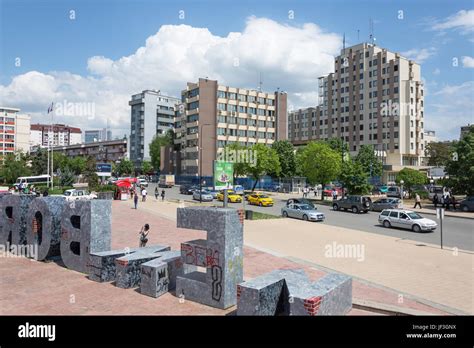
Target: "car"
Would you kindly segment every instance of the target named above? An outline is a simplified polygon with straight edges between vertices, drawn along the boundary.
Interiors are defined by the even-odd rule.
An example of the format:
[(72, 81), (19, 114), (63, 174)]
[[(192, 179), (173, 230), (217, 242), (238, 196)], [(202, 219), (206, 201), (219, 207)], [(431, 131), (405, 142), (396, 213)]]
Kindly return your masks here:
[(340, 199), (336, 200), (333, 204), (333, 210), (337, 211), (342, 209), (345, 210), (350, 210), (354, 213), (362, 212), (366, 213), (370, 210), (372, 203), (370, 196), (351, 195), (347, 195)]
[(437, 227), (437, 223), (430, 219), (424, 218), (416, 212), (408, 210), (394, 209), (385, 209), (379, 214), (378, 220), (380, 224), (387, 228), (396, 227), (411, 230), (415, 232), (428, 231), (434, 231)]
[(400, 187), (396, 186), (389, 186), (386, 193), (386, 196), (389, 197), (401, 198), (401, 191)]
[(141, 178), (140, 178), (136, 180), (138, 181), (137, 182), (138, 186), (143, 187), (141, 186), (145, 187), (148, 187), (148, 183), (145, 179)]
[(215, 190), (211, 188), (207, 188), (206, 191), (214, 198), (212, 199), (217, 199), (217, 197), (218, 191)]
[(291, 217), (301, 219), (307, 221), (322, 221), (325, 219), (325, 215), (321, 212), (319, 212), (313, 207), (307, 204), (293, 203), (289, 205), (281, 208), (281, 212), (283, 217)]
[(309, 205), (314, 209), (316, 209), (315, 206), (312, 201), (309, 200), (304, 198), (290, 198), (292, 199), (288, 199), (286, 203), (286, 206), (290, 206), (288, 205), (296, 203), (297, 204), (302, 204)]
[(474, 211), (474, 196), (467, 196), (465, 199), (459, 202), (461, 211), (466, 212)]
[(248, 201), (250, 205), (256, 205), (268, 207), (269, 206), (273, 206), (274, 204), (274, 202), (272, 198), (265, 194), (252, 194), (248, 197)]
[(200, 190), (195, 190), (193, 193), (193, 199), (196, 200), (205, 202), (209, 202), (213, 201), (213, 196), (206, 190), (198, 191)]
[(401, 208), (401, 200), (397, 198), (382, 198), (377, 200), (372, 203), (372, 210), (375, 211), (382, 211), (385, 209), (392, 209)]
[(333, 195), (333, 189), (335, 189), (338, 196), (341, 196), (342, 194), (342, 189), (341, 187), (333, 186), (327, 185), (329, 186), (325, 186), (323, 190), (323, 195), (328, 197), (332, 197)]
[(235, 185), (233, 188), (234, 192), (239, 195), (244, 195), (244, 187), (241, 185)]
[(388, 186), (384, 185), (375, 185), (372, 190), (373, 194), (386, 194), (388, 190)]
[(428, 196), (431, 201), (432, 201), (436, 193), (439, 197), (443, 196), (444, 193), (443, 186), (430, 186), (428, 189)]
[(86, 190), (80, 189), (68, 189), (70, 190), (66, 190), (63, 194), (64, 195), (67, 201), (81, 200), (85, 200), (96, 199), (97, 195), (90, 193)]
[[(227, 189), (227, 201), (233, 203), (241, 203), (242, 201), (242, 197), (239, 195), (238, 195), (232, 190)], [(222, 201), (224, 201), (224, 191), (226, 190), (221, 190), (217, 195), (217, 200)]]
[(199, 187), (198, 187), (194, 185), (181, 185), (179, 190), (180, 194), (191, 195), (192, 195), (195, 190), (199, 190)]

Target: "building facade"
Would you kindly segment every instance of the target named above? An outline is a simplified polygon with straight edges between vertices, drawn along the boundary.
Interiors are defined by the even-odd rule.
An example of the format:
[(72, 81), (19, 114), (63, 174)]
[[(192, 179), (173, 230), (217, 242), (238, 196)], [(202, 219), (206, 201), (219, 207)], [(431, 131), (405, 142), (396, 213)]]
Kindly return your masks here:
[(186, 89), (181, 92), (181, 103), (178, 108), (176, 117), (174, 145), (178, 153), (180, 167), (176, 171), (183, 175), (199, 175), (201, 162), (202, 176), (213, 176), (213, 164), (218, 154), (227, 145), (234, 143), (249, 147), (257, 143), (271, 145), (274, 141), (287, 139), (287, 94), (279, 91), (272, 93), (219, 85), (217, 80), (199, 79), (198, 83), (188, 83)]
[(28, 154), (30, 147), (30, 115), (20, 114), (20, 109), (5, 107), (0, 107), (0, 156), (2, 157), (10, 153), (14, 153), (16, 151), (21, 151)]
[(66, 146), (76, 144), (80, 144), (82, 141), (82, 132), (80, 128), (72, 127), (62, 124), (55, 124), (51, 125), (43, 124), (32, 124), (30, 128), (30, 147), (48, 147), (48, 141), (50, 141), (50, 145), (55, 146)]
[(120, 161), (123, 159), (128, 157), (127, 148), (127, 139), (121, 139), (119, 140), (115, 140), (99, 142), (83, 143), (66, 146), (58, 146), (53, 148), (53, 152), (59, 152), (69, 157), (87, 157), (91, 156), (99, 163), (111, 163)]
[(101, 129), (93, 130), (85, 130), (84, 135), (84, 142), (86, 143), (106, 141), (112, 140), (112, 136), (111, 131), (105, 128)]
[(131, 129), (129, 141), (130, 141), (130, 158), (138, 169), (143, 161), (150, 161), (149, 145), (156, 135), (163, 135), (169, 130), (174, 128), (175, 118), (175, 106), (181, 101), (177, 98), (161, 95), (159, 91), (146, 90), (141, 93), (133, 95), (129, 104), (131, 107)]
[(468, 124), (467, 126), (463, 126), (461, 127), (460, 136), (460, 140), (467, 134), (469, 133), (472, 128), (474, 128), (474, 125)]

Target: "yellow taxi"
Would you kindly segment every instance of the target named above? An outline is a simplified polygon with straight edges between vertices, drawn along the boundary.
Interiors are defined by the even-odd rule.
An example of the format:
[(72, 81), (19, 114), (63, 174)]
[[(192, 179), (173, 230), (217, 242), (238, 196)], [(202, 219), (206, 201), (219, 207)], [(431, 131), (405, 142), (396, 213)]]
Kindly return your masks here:
[[(234, 192), (236, 191), (231, 190), (227, 190), (227, 196), (228, 202), (235, 203), (241, 203), (242, 201), (242, 197), (239, 195)], [(222, 190), (217, 193), (217, 200), (222, 201), (224, 201), (224, 190)]]
[(265, 206), (265, 207), (274, 205), (274, 202), (272, 198), (265, 194), (251, 194), (248, 198), (248, 200), (249, 204), (254, 205)]

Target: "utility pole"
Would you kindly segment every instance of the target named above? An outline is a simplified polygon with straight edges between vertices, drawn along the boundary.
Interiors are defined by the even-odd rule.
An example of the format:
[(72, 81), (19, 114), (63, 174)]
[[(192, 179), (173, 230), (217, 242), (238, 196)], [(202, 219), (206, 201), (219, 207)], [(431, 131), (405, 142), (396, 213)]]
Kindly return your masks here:
[(202, 137), (203, 129), (206, 126), (210, 126), (212, 125), (207, 123), (199, 126), (200, 131), (199, 132), (199, 164), (198, 162), (199, 168), (199, 200), (201, 204), (202, 202), (202, 141), (203, 135)]

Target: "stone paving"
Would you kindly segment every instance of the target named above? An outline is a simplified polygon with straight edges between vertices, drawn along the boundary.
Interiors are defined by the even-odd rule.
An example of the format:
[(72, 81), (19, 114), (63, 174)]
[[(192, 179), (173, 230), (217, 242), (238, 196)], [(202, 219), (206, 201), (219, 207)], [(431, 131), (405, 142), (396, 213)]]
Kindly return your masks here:
[[(226, 310), (217, 309), (190, 301), (181, 302), (173, 293), (168, 293), (158, 298), (154, 298), (140, 294), (138, 289), (123, 289), (115, 286), (111, 283), (98, 283), (90, 280), (83, 274), (65, 268), (58, 262), (40, 262), (23, 258), (2, 257), (0, 263), (0, 315), (222, 315), (232, 313), (237, 308), (233, 307)], [(112, 249), (137, 247), (139, 241), (138, 232), (143, 224), (149, 223), (151, 228), (148, 245), (170, 245), (172, 250), (179, 250), (181, 242), (205, 237), (205, 233), (201, 231), (177, 228), (175, 219), (177, 203), (159, 202), (150, 199), (145, 203), (140, 202), (138, 210), (133, 209), (131, 202), (114, 201), (112, 209)], [(249, 247), (244, 245), (244, 281), (275, 269), (304, 269), (312, 282), (326, 274), (324, 271)], [(448, 314), (447, 312), (409, 298), (404, 298), (403, 303), (399, 303), (399, 293), (355, 280), (353, 284), (353, 298), (407, 308), (432, 314)], [(366, 315), (375, 313), (353, 308), (348, 315)]]

